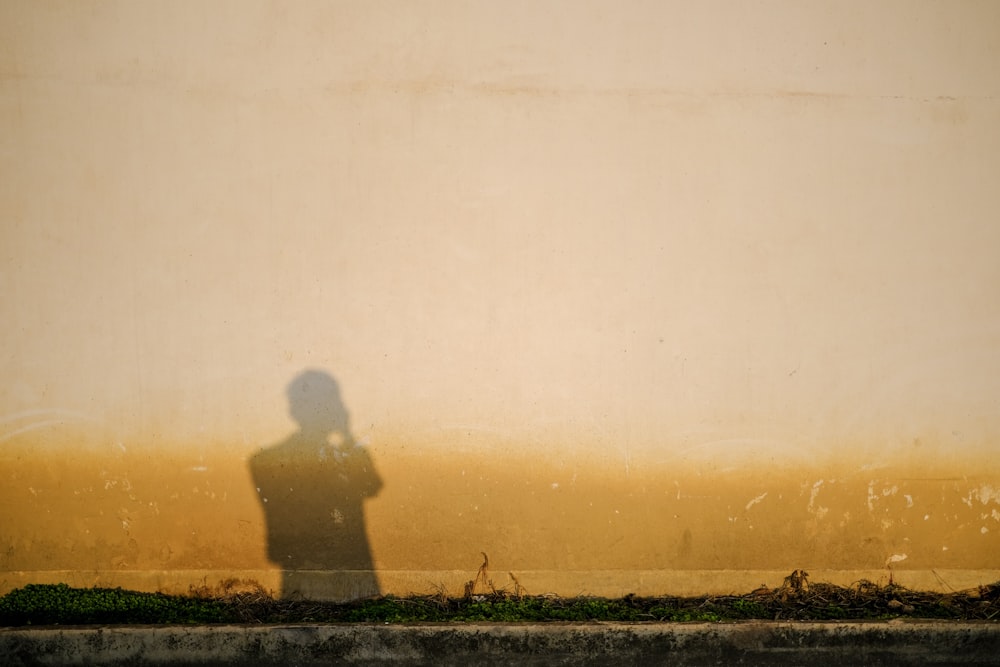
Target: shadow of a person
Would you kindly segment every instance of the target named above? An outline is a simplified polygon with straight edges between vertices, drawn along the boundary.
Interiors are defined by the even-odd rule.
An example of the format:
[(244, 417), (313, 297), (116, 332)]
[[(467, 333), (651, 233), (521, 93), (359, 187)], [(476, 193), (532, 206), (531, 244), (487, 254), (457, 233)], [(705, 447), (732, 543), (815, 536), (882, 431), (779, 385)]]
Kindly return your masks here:
[(287, 388), (290, 413), (300, 428), (284, 440), (258, 452), (248, 463), (264, 511), (268, 540), (268, 558), (283, 569), (281, 597), (304, 595), (308, 597), (353, 599), (374, 596), (380, 593), (366, 530), (363, 502), (379, 493), (383, 484), (366, 449), (355, 441), (336, 380), (326, 372), (308, 369), (296, 377)]

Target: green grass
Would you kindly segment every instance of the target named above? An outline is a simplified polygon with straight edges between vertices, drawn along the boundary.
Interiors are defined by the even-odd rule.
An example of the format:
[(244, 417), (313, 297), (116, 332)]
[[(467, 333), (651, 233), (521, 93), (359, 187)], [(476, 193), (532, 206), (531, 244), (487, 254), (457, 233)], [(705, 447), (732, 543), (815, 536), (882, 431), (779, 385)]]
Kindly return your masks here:
[(105, 624), (131, 623), (138, 624), (215, 623), (233, 619), (230, 607), (221, 601), (106, 588), (78, 589), (64, 584), (48, 585), (31, 584), (0, 597), (0, 625)]
[(627, 596), (619, 599), (589, 597), (515, 596), (502, 591), (453, 599), (444, 595), (400, 597), (388, 596), (346, 603), (331, 603), (303, 600), (275, 600), (262, 591), (211, 597), (201, 594), (182, 596), (104, 588), (77, 589), (64, 584), (31, 584), (0, 597), (0, 626), (55, 625), (278, 623), (565, 622), (732, 622), (756, 619), (779, 620), (876, 620), (900, 617), (963, 620), (1000, 620), (1000, 586), (995, 585), (953, 594), (918, 593), (893, 585), (878, 587), (866, 583), (849, 589), (820, 583), (801, 592), (781, 589), (762, 594), (692, 598)]

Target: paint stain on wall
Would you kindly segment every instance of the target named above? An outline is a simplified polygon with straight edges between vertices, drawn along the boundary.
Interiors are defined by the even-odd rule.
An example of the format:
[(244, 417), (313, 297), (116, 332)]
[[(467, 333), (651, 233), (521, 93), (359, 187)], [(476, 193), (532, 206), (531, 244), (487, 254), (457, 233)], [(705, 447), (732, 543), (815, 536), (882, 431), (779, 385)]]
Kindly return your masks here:
[[(376, 570), (461, 570), (468, 566), (470, 554), (483, 550), (512, 570), (555, 571), (580, 570), (865, 568), (968, 569), (995, 568), (1000, 536), (1000, 497), (987, 470), (982, 478), (917, 476), (912, 470), (842, 471), (823, 477), (815, 471), (765, 469), (718, 472), (632, 465), (630, 472), (584, 462), (556, 464), (514, 456), (464, 453), (437, 460), (403, 448), (372, 448), (385, 488), (367, 504), (366, 529)], [(233, 451), (192, 459), (180, 453), (126, 451), (109, 446), (104, 452), (52, 448), (8, 448), (0, 461), (0, 521), (6, 530), (0, 540), (0, 570), (225, 570), (274, 569), (268, 551), (264, 511), (247, 468), (247, 456)]]

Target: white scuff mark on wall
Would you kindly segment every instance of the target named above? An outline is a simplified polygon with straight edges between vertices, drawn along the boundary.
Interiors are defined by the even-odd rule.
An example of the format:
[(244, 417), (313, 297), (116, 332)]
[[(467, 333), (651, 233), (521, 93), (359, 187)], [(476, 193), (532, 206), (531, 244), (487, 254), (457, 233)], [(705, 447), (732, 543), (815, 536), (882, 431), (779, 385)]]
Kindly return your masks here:
[(894, 485), (895, 486), (883, 488), (882, 493), (883, 497), (888, 497), (894, 495), (898, 492), (898, 486)]
[(985, 484), (976, 489), (971, 489), (966, 503), (971, 507), (973, 498), (977, 500), (984, 505), (991, 503), (1000, 503), (1000, 490), (995, 489), (992, 485)]
[(980, 532), (982, 533), (980, 534), (985, 534), (989, 532), (989, 530), (986, 526), (982, 526)]
[(760, 495), (752, 499), (746, 504), (745, 509), (748, 510), (754, 505), (760, 503), (764, 499), (765, 499), (769, 492), (765, 492)]
[(85, 421), (99, 424), (98, 420), (84, 413), (72, 410), (62, 409), (33, 409), (7, 414), (0, 418), (0, 424), (14, 423), (22, 420), (46, 417), (37, 421), (32, 421), (0, 435), (0, 442), (4, 442), (24, 433), (53, 425), (57, 425), (77, 421)]
[(868, 487), (867, 500), (867, 506), (870, 511), (874, 511), (874, 502), (877, 498), (877, 497), (874, 491), (874, 480), (871, 480)]
[(996, 503), (1000, 504), (1000, 490), (995, 489), (992, 485), (986, 484), (979, 487), (971, 489), (961, 500), (965, 505), (971, 508), (974, 506), (974, 501), (978, 501), (980, 504), (985, 505), (992, 503)]
[(0, 417), (0, 424), (16, 421), (31, 417), (35, 417), (45, 415), (62, 415), (66, 417), (85, 419), (92, 419), (84, 413), (72, 410), (52, 408), (43, 408), (39, 409), (32, 409), (8, 414)]
[(906, 499), (907, 504), (907, 508), (912, 508), (914, 503), (912, 495), (908, 494), (904, 494), (904, 498)]
[(885, 562), (885, 567), (890, 567), (893, 563), (897, 563), (907, 559), (908, 558), (908, 554), (893, 554), (888, 557)]
[[(104, 490), (109, 490), (119, 488), (124, 491), (128, 492), (132, 490), (132, 486), (130, 482), (127, 478), (105, 478)], [(106, 476), (106, 472), (101, 475)]]
[(0, 435), (0, 442), (4, 442), (24, 433), (51, 425), (56, 425), (64, 423), (68, 420), (56, 419), (45, 420), (27, 425), (21, 427)]
[(816, 499), (820, 491), (820, 487), (824, 484), (824, 480), (821, 479), (814, 483), (811, 490), (809, 502), (807, 506), (807, 511), (813, 514), (818, 519), (822, 519), (829, 511), (827, 507), (820, 506), (816, 506)]
[(202, 466), (194, 466), (190, 469), (195, 472), (204, 472), (208, 471), (208, 467), (206, 466), (200, 465)]
[(809, 506), (811, 507), (813, 504), (821, 486), (822, 486), (825, 480), (819, 480), (813, 484), (810, 496)]

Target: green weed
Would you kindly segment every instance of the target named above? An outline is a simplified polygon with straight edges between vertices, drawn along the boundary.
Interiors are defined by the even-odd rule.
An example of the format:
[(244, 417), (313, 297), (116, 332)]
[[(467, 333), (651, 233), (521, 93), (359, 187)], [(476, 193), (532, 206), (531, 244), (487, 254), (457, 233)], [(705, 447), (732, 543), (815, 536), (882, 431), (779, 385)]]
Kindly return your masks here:
[(72, 588), (65, 584), (48, 585), (30, 584), (23, 588), (15, 590), (0, 598), (0, 625), (102, 624), (131, 623), (210, 623), (231, 620), (232, 616), (222, 602), (217, 601), (106, 588), (80, 589)]
[(995, 620), (1000, 617), (1000, 585), (984, 586), (977, 590), (946, 594), (913, 592), (898, 586), (880, 587), (864, 582), (848, 589), (820, 583), (801, 589), (785, 588), (739, 596), (689, 598), (627, 596), (623, 598), (527, 596), (519, 585), (514, 595), (494, 588), (487, 578), (488, 593), (449, 598), (442, 589), (436, 595), (401, 597), (388, 596), (345, 603), (274, 599), (259, 587), (210, 597), (206, 593), (178, 596), (104, 588), (79, 589), (63, 584), (31, 584), (0, 597), (0, 626), (60, 625), (260, 623), (368, 623), (485, 622), (725, 622), (752, 619), (821, 620), (874, 620), (900, 617), (966, 620)]

